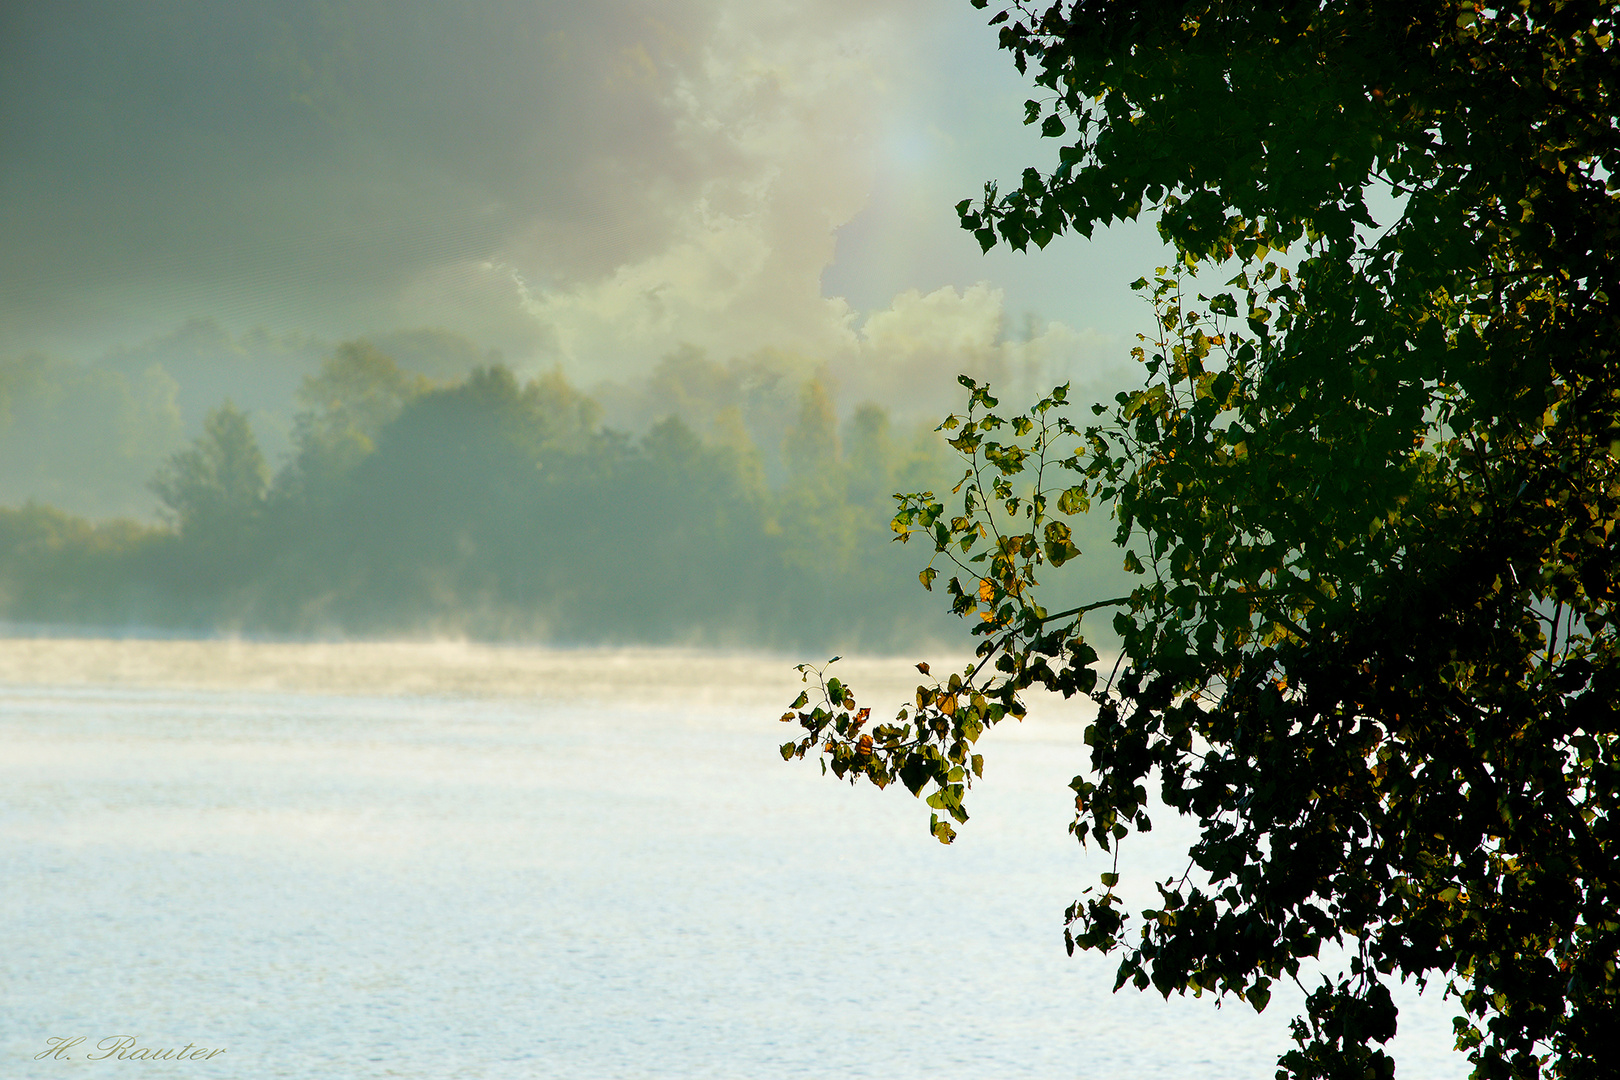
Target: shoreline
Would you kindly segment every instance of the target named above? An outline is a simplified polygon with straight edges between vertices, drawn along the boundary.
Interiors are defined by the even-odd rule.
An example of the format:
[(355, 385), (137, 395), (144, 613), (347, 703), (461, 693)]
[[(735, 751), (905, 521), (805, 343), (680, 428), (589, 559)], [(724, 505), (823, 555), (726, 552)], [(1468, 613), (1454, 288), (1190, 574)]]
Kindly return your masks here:
[[(775, 720), (804, 686), (794, 665), (807, 661), (781, 654), (668, 646), (570, 647), (443, 641), (266, 642), (229, 638), (0, 637), (0, 689), (46, 688), (234, 691), (376, 697), (459, 697), (638, 707), (739, 711)], [(967, 657), (923, 653), (913, 658), (861, 656), (843, 657), (831, 670), (878, 714), (887, 714), (911, 701), (922, 678), (913, 664), (924, 658), (938, 676), (967, 665)], [(1032, 720), (1068, 723), (1093, 715), (1091, 702), (1035, 693), (1028, 699)]]
[[(381, 696), (458, 696), (649, 704), (668, 702), (673, 690), (689, 705), (727, 705), (779, 713), (803, 686), (794, 665), (806, 661), (785, 655), (666, 646), (570, 647), (443, 641), (257, 641), (234, 638), (201, 638), (0, 636), (0, 686), (203, 689)], [(851, 657), (839, 661), (834, 672), (874, 701), (909, 699), (919, 678), (911, 660), (894, 657)], [(928, 656), (936, 670), (949, 670), (950, 661)]]

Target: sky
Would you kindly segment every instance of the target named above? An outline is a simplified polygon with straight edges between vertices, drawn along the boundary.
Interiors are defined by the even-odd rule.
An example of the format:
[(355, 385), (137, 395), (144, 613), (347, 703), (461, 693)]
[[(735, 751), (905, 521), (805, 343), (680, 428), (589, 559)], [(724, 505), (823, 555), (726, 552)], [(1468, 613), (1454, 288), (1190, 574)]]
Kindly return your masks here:
[(823, 363), (844, 396), (941, 401), (962, 369), (1029, 381), (1102, 378), (1119, 369), (1148, 312), (1126, 285), (1163, 259), (1157, 237), (1145, 222), (1055, 242), (1045, 253), (981, 252), (956, 222), (953, 204), (1056, 154), (1020, 122), (1029, 88), (968, 0), (611, 0), (519, 3), (508, 0), (299, 0), (251, 6), (180, 0), (149, 4), (62, 1), (0, 9), (0, 358), (36, 350), (83, 360), (159, 338), (190, 320), (331, 340), (437, 326), (499, 351), (517, 369), (561, 368), (580, 383), (631, 379), (683, 345), (722, 359), (775, 349)]

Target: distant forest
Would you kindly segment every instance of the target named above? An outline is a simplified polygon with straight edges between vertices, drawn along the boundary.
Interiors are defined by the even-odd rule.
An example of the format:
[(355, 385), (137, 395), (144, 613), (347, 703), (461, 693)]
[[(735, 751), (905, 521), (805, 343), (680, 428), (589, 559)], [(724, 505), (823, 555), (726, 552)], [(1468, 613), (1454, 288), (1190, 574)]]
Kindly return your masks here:
[[(957, 457), (928, 426), (896, 433), (885, 408), (867, 403), (840, 420), (826, 386), (812, 376), (782, 382), (687, 354), (662, 364), (639, 394), (642, 413), (669, 410), (637, 436), (603, 424), (601, 405), (556, 372), (524, 381), (496, 362), (439, 380), (407, 370), (373, 343), (343, 344), (302, 381), (283, 466), (272, 472), (247, 415), (227, 400), (209, 412), (198, 436), (161, 460), (146, 486), (163, 507), (160, 524), (125, 518), (98, 521), (37, 502), (0, 510), (0, 620), (24, 626), (315, 636), (447, 635), (561, 643), (673, 643), (774, 648), (903, 648), (951, 631), (944, 597), (923, 592), (916, 578), (930, 551), (892, 543), (893, 492), (949, 489), (961, 476)], [(771, 384), (777, 411), (749, 405), (750, 380)]]

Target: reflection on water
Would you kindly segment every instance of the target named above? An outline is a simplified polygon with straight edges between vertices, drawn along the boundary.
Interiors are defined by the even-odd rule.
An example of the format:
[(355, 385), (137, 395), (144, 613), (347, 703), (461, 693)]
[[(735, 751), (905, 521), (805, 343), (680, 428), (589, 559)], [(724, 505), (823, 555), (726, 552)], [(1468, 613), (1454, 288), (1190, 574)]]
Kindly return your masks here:
[[(1064, 832), (1072, 803), (1064, 784), (1084, 758), (1072, 712), (993, 733), (971, 823), (949, 850), (926, 836), (927, 810), (900, 793), (847, 788), (775, 753), (784, 728), (769, 721), (798, 685), (789, 661), (668, 651), (571, 652), (462, 646), (0, 641), (0, 957), (0, 1076), (51, 1077), (124, 1070), (184, 1077), (553, 1077), (1270, 1076), (1293, 1001), (1280, 995), (1267, 1013), (1109, 991), (1111, 964), (1065, 957), (1060, 912), (1105, 866), (1089, 865)], [(1466, 1063), (1445, 1052), (1446, 1005), (1425, 998), (1418, 1015), (1403, 1009), (1403, 1073), (1461, 1077)], [(133, 1036), (135, 1047), (226, 1049), (221, 1056), (162, 1065), (85, 1061), (99, 1039)], [(1126, 873), (1176, 873), (1186, 834), (1163, 825), (1127, 850)], [(858, 688), (879, 679), (898, 701), (911, 683), (901, 662), (845, 663)], [(82, 1037), (66, 1059), (35, 1060), (53, 1039)]]

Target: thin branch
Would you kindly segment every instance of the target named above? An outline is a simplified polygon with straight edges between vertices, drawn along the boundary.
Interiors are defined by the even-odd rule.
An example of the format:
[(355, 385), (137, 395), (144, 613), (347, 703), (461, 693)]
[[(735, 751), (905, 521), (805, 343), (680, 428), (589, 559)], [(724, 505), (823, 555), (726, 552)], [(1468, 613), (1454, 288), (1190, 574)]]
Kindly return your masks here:
[(1038, 619), (1036, 623), (1042, 623), (1088, 612), (1100, 608), (1125, 604), (1130, 602), (1131, 596), (1127, 596), (1094, 602), (1061, 612), (1047, 615)]

